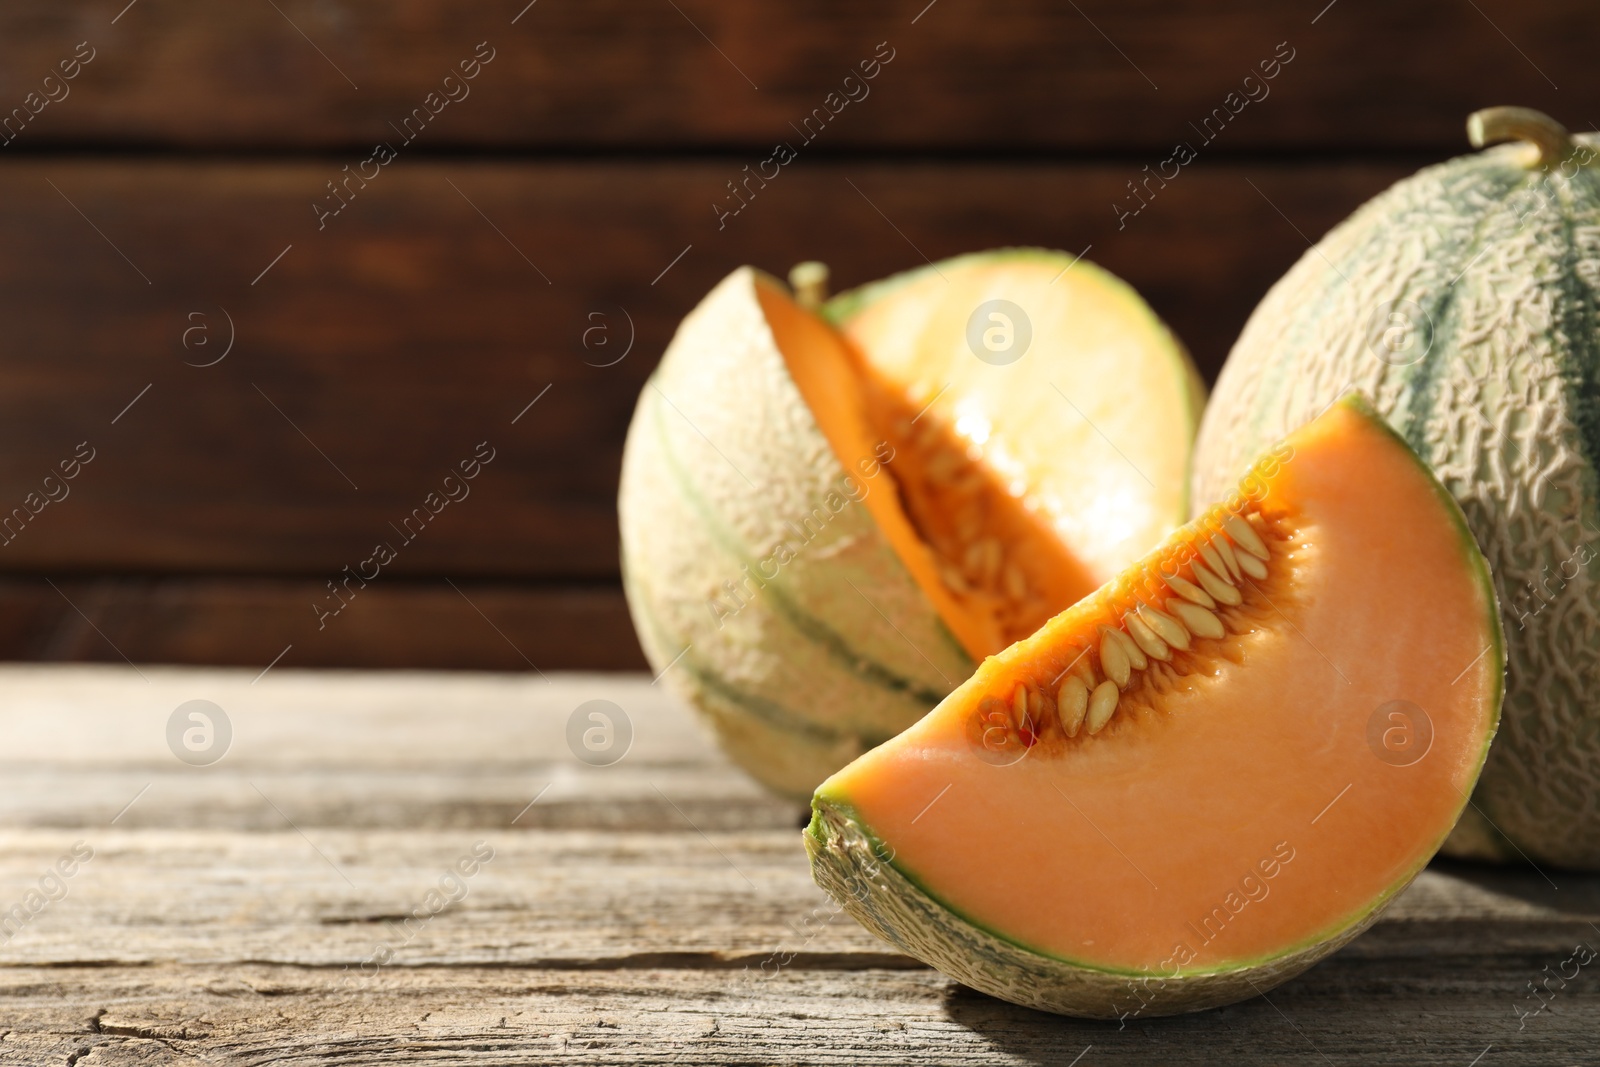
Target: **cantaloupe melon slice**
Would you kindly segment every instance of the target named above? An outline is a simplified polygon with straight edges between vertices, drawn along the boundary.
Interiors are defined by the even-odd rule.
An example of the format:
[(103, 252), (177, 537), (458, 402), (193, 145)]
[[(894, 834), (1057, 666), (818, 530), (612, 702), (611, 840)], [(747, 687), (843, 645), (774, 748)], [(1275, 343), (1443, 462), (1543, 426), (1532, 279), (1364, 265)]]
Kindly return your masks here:
[(1294, 975), (1357, 934), (1426, 864), (1463, 811), (1498, 720), (1505, 655), (1487, 567), (1456, 505), (1415, 455), (1359, 398), (1347, 397), (1264, 456), (1232, 495), (1036, 634), (992, 658), (917, 725), (850, 764), (818, 788), (806, 840), (816, 880), (860, 920), (904, 951), (983, 991), (1036, 1008), (1092, 1017), (1168, 1014), (1244, 999)]
[(709, 720), (731, 757), (772, 788), (804, 800), (831, 771), (917, 720), (970, 674), (976, 662), (1028, 634), (1160, 540), (1186, 517), (1185, 471), (1201, 400), (1199, 382), (1181, 346), (1128, 286), (1091, 264), (1059, 252), (1006, 250), (952, 259), (839, 297), (821, 313), (794, 300), (784, 284), (746, 267), (731, 274), (686, 318), (639, 401), (625, 447), (619, 506), (625, 588), (640, 640), (656, 673)]

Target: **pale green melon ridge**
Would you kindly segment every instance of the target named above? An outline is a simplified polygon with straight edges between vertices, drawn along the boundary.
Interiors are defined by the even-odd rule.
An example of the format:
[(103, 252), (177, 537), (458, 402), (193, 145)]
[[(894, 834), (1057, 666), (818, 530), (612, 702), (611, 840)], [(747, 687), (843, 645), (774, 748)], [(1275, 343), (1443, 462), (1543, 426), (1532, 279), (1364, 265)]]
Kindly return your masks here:
[[(767, 698), (745, 692), (728, 682), (711, 669), (700, 664), (688, 652), (689, 646), (680, 645), (677, 657), (665, 657), (666, 661), (673, 664), (671, 671), (681, 670), (692, 678), (697, 685), (781, 731), (821, 742), (831, 743), (857, 735), (818, 723)], [(640, 620), (649, 630), (656, 643), (664, 648), (672, 647), (673, 643), (637, 582), (624, 572), (624, 588), (632, 603), (638, 603)], [(870, 743), (878, 743), (883, 739), (875, 739)]]
[[(1553, 184), (1555, 192), (1567, 199), (1566, 208), (1560, 219), (1564, 242), (1561, 267), (1557, 276), (1565, 282), (1563, 299), (1552, 322), (1552, 340), (1558, 352), (1563, 336), (1570, 348), (1570, 357), (1560, 369), (1572, 384), (1578, 398), (1571, 413), (1592, 474), (1600, 469), (1600, 313), (1594, 286), (1586, 283), (1580, 268), (1583, 258), (1578, 248), (1576, 217), (1581, 213), (1593, 216), (1600, 212), (1600, 176), (1585, 168), (1579, 168), (1570, 184)], [(1587, 499), (1593, 501), (1600, 497), (1592, 485)], [(1586, 205), (1579, 202), (1579, 191), (1589, 193)]]
[[(926, 710), (940, 702), (945, 694), (927, 688), (894, 672), (882, 664), (861, 655), (849, 647), (842, 636), (821, 620), (802, 609), (785, 593), (779, 579), (764, 580), (763, 597), (774, 612), (795, 628), (801, 635), (821, 647), (828, 656), (862, 678), (881, 688), (916, 700)], [(662, 421), (659, 401), (650, 400), (652, 417), (663, 459), (680, 493), (703, 523), (715, 543), (738, 562), (752, 566), (756, 564), (736, 541), (718, 516), (712, 513), (672, 450)], [(951, 641), (964, 660), (968, 655)]]
[(766, 787), (804, 803), (819, 779), (884, 738), (836, 731), (787, 711), (778, 704), (745, 693), (703, 669), (692, 669), (679, 675), (683, 660), (674, 661), (664, 653), (674, 645), (664, 635), (648, 599), (625, 567), (623, 573), (630, 611), (641, 640), (652, 662), (668, 664), (661, 680), (694, 709), (716, 733), (729, 755)]
[[(1010, 260), (1034, 260), (1085, 271), (1125, 298), (1126, 303), (1146, 321), (1157, 337), (1165, 340), (1165, 351), (1182, 385), (1186, 400), (1186, 438), (1192, 443), (1198, 430), (1206, 399), (1204, 382), (1183, 344), (1136, 290), (1120, 277), (1090, 261), (1064, 251), (1028, 246), (1017, 246), (963, 254), (892, 275), (840, 293), (826, 301), (818, 310), (824, 319), (841, 328), (864, 308), (931, 274), (937, 275), (941, 268), (954, 269)], [(1187, 517), (1190, 505), (1190, 471), (1186, 462), (1175, 521), (1180, 522)], [(1193, 451), (1191, 446), (1186, 454), (1192, 463)]]
[(1486, 232), (1492, 229), (1500, 213), (1508, 207), (1510, 196), (1530, 184), (1526, 176), (1507, 172), (1492, 163), (1493, 157), (1470, 156), (1442, 165), (1441, 169), (1450, 168), (1449, 176), (1461, 182), (1475, 181), (1495, 207), (1478, 215), (1466, 240), (1452, 248), (1457, 253), (1450, 274), (1459, 280), (1434, 294), (1416, 294), (1423, 299), (1418, 303), (1433, 319), (1432, 347), (1424, 358), (1406, 370), (1405, 379), (1415, 385), (1409, 397), (1403, 436), (1418, 454), (1427, 454), (1431, 449), (1425, 437), (1429, 417), (1436, 409), (1439, 385), (1449, 370), (1449, 362), (1455, 355), (1454, 336), (1460, 325), (1460, 278), (1473, 268), (1475, 258), (1483, 252)]
[[(1379, 194), (1334, 228), (1302, 259), (1309, 263), (1314, 255), (1345, 283), (1360, 276), (1370, 258), (1381, 257), (1394, 239), (1395, 224), (1371, 225), (1370, 220), (1402, 210), (1408, 215), (1419, 214), (1425, 209), (1409, 201), (1448, 199), (1448, 192), (1482, 174), (1498, 177), (1498, 169), (1482, 166), (1478, 156), (1466, 156), (1424, 168), (1401, 184)], [(1407, 395), (1404, 407), (1392, 416), (1401, 424), (1397, 428), (1415, 450), (1427, 451), (1421, 436), (1428, 409), (1418, 403), (1419, 383), (1433, 380), (1456, 323), (1446, 316), (1456, 297), (1455, 286), (1444, 286), (1438, 294), (1416, 291), (1415, 283), (1426, 280), (1413, 276), (1390, 292), (1390, 299), (1413, 299), (1432, 324), (1433, 344), (1427, 357), (1413, 365), (1387, 368), (1385, 373), (1396, 380)], [(1258, 438), (1276, 438), (1264, 425), (1285, 405), (1300, 368), (1298, 361), (1285, 359), (1259, 369), (1257, 401), (1248, 424)], [(1313, 304), (1302, 305), (1279, 340), (1279, 350), (1300, 351), (1305, 347), (1306, 335), (1344, 292), (1342, 286), (1326, 286)], [(1430, 259), (1438, 264), (1448, 257), (1449, 265), (1442, 270), (1455, 278), (1478, 252), (1482, 221), (1463, 239), (1455, 240), (1456, 230), (1436, 231), (1440, 242), (1430, 247)], [(1344, 250), (1337, 261), (1326, 259), (1327, 245), (1341, 236), (1359, 235), (1362, 241)], [(1520, 177), (1508, 178), (1493, 199), (1503, 199), (1521, 183)], [(1424, 186), (1436, 187), (1436, 191), (1422, 192)]]

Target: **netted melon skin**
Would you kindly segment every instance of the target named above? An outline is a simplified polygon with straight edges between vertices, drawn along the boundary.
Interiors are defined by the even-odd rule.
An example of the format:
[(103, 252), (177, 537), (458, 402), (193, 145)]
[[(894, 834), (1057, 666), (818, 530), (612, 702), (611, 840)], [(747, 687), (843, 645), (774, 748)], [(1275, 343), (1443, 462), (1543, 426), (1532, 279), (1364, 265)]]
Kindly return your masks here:
[[(745, 267), (725, 278), (684, 321), (639, 399), (625, 446), (618, 505), (624, 584), (634, 625), (657, 680), (697, 710), (732, 758), (771, 790), (804, 801), (818, 782), (861, 752), (912, 724), (974, 669), (869, 513), (850, 493), (894, 491), (887, 475), (845, 470), (802, 398), (760, 308), (756, 286), (779, 284)], [(782, 542), (794, 547), (792, 558), (777, 564), (774, 550)], [(747, 582), (746, 566), (775, 577)]]
[(1298, 975), (1363, 932), (1404, 887), (1409, 878), (1365, 916), (1319, 943), (1295, 949), (1273, 960), (1238, 969), (1175, 975), (1123, 973), (1087, 967), (1035, 952), (991, 934), (949, 910), (884, 858), (884, 851), (845, 810), (820, 798), (813, 803), (813, 819), (804, 836), (814, 880), (857, 921), (898, 950), (983, 993), (1034, 1009), (1081, 1018), (1126, 1020), (1194, 1012), (1236, 1003), (1264, 993)]
[(1256, 453), (1351, 388), (1361, 389), (1456, 498), (1493, 572), (1507, 640), (1508, 670), (1502, 725), (1470, 807), (1443, 851), (1453, 855), (1600, 870), (1600, 574), (1589, 561), (1600, 555), (1600, 171), (1595, 134), (1575, 139), (1590, 161), (1571, 171), (1528, 169), (1530, 145), (1505, 146), (1424, 169), (1369, 202), (1320, 241), (1270, 290), (1245, 327), (1218, 380), (1196, 446), (1192, 500), (1207, 500), (1234, 482)]

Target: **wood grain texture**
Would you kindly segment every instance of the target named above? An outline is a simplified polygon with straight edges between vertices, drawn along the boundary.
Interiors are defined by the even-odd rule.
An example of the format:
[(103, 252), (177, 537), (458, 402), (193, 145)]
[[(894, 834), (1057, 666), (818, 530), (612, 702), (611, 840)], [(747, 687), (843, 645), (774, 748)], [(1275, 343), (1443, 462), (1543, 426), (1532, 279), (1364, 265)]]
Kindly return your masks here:
[(1517, 1030), (1503, 990), (1539, 969), (1538, 956), (1485, 960), (1462, 956), (1330, 961), (1270, 996), (1220, 1011), (1119, 1025), (1051, 1017), (983, 997), (927, 971), (787, 967), (773, 977), (740, 979), (744, 972), (682, 968), (592, 972), (505, 968), (391, 968), (363, 989), (344, 989), (337, 972), (289, 967), (14, 968), (0, 971), (0, 1002), (13, 1005), (0, 1055), (8, 1065), (59, 1062), (79, 1052), (89, 1064), (479, 1064), (580, 1062), (610, 1064), (1081, 1064), (1368, 1064), (1464, 1065), (1488, 1051), (1480, 1063), (1563, 1065), (1587, 1062), (1593, 1048), (1594, 991), (1591, 983)]
[(143, 0), (117, 18), (127, 0), (90, 0), (71, 4), (8, 4), (0, 14), (0, 100), (17, 103), (86, 38), (98, 52), (65, 99), (49, 106), (16, 138), (17, 149), (88, 143), (186, 148), (363, 145), (382, 138), (484, 40), (497, 52), (460, 102), (448, 105), (426, 131), (430, 148), (662, 150), (735, 145), (770, 148), (886, 41), (895, 58), (826, 131), (827, 149), (1168, 151), (1285, 41), (1295, 58), (1227, 130), (1227, 150), (1452, 149), (1467, 112), (1495, 102), (1548, 108), (1573, 125), (1595, 117), (1588, 45), (1600, 23), (1582, 0), (1525, 5), (1499, 0), (1386, 4), (1360, 0), (1287, 6), (1262, 0), (1207, 4), (1011, 1), (984, 5), (906, 0), (871, 5), (737, 0), (609, 0), (580, 4), (504, 0), (467, 6), (435, 0), (285, 0), (277, 4), (214, 5), (194, 0)]
[[(1133, 172), (1121, 165), (794, 164), (721, 228), (711, 207), (744, 160), (664, 164), (424, 163), (401, 159), (319, 230), (310, 206), (338, 165), (146, 162), (16, 164), (0, 170), (0, 227), (11, 249), (0, 267), (0, 515), (8, 515), (86, 440), (95, 453), (61, 502), (48, 504), (0, 549), (0, 566), (11, 571), (292, 576), (325, 582), (362, 563), (382, 540), (398, 552), (373, 588), (399, 577), (613, 581), (617, 572), (615, 489), (622, 442), (637, 394), (679, 319), (731, 268), (750, 262), (778, 274), (808, 256), (832, 261), (841, 288), (976, 248), (1033, 243), (1081, 252), (1136, 285), (1213, 372), (1254, 302), (1315, 236), (1406, 170), (1390, 166), (1218, 166), (1185, 172), (1139, 214), (1119, 222), (1112, 208)], [(483, 441), (496, 458), (409, 542), (398, 528)], [(225, 360), (196, 368), (220, 355), (231, 317), (236, 344)]]
[(314, 579), (169, 577), (82, 577), (58, 575), (0, 579), (0, 654), (11, 660), (212, 664), (265, 667), (281, 654), (280, 665), (291, 667), (393, 667), (537, 672), (542, 669), (642, 669), (646, 666), (620, 589), (611, 584), (570, 585), (461, 580), (379, 582), (361, 591), (339, 615), (322, 621), (314, 607), (328, 604), (327, 585)]
[[(1585, 968), (1535, 1014), (1529, 987), (1598, 935), (1600, 877), (1449, 865), (1426, 871), (1371, 932), (1268, 998), (1194, 1016), (1100, 1024), (1042, 1015), (979, 996), (888, 950), (826, 902), (809, 880), (791, 808), (765, 799), (713, 750), (685, 713), (641, 676), (457, 674), (225, 670), (1, 667), (0, 913), (77, 841), (94, 851), (66, 882), (67, 892), (0, 943), (0, 1064), (399, 1063), (887, 1063), (1038, 1064), (1165, 1062), (1466, 1064), (1489, 1048), (1483, 1063), (1583, 1063), (1600, 1019), (1600, 982)], [(233, 747), (212, 767), (183, 766), (166, 747), (165, 720), (180, 701), (212, 699), (233, 723)], [(634, 729), (626, 757), (606, 768), (580, 764), (565, 739), (573, 710), (599, 698), (623, 708)], [(485, 845), (494, 850), (449, 904), (419, 923), (416, 910), (453, 860)]]

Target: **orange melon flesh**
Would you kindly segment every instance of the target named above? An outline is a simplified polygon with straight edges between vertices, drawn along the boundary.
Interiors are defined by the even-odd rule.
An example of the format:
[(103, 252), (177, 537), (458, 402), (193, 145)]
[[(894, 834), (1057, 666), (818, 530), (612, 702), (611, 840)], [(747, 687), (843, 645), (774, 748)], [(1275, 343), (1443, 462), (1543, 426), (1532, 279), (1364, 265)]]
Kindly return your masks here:
[[(874, 375), (946, 425), (979, 456), (1002, 485), (1052, 528), (1096, 587), (1146, 551), (1173, 527), (1171, 487), (1182, 486), (1203, 387), (1181, 347), (1134, 290), (1115, 276), (1081, 259), (1019, 249), (984, 257), (965, 257), (878, 284), (834, 312), (847, 338), (864, 356)], [(974, 318), (980, 347), (984, 328), (1019, 331), (1025, 318), (1032, 339), (1021, 358), (998, 366), (975, 356)], [(1183, 515), (1187, 508), (1180, 488), (1176, 500)]]
[[(860, 500), (955, 637), (977, 660), (1032, 632), (1056, 610), (1093, 590), (1095, 583), (1050, 528), (1038, 522), (978, 464), (970, 464), (983, 503), (985, 533), (1002, 533), (1014, 558), (1027, 559), (1029, 578), (1037, 597), (1032, 611), (1017, 611), (1006, 599), (982, 603), (960, 594), (942, 572), (953, 564), (930, 543), (930, 533), (953, 510), (941, 499), (940, 486), (929, 484), (918, 461), (920, 451), (954, 450), (949, 433), (930, 417), (925, 425), (933, 440), (907, 427), (918, 414), (897, 401), (895, 392), (873, 378), (867, 365), (828, 326), (769, 283), (758, 290), (766, 317), (797, 386), (844, 469), (865, 478), (885, 468), (894, 488), (885, 492), (869, 492)], [(1020, 614), (1022, 621), (1009, 624), (1007, 616)], [(917, 438), (927, 442), (927, 449), (917, 449)]]
[[(953, 260), (840, 297), (831, 308), (845, 344), (772, 285), (761, 290), (762, 307), (801, 394), (846, 470), (866, 472), (885, 456), (896, 491), (869, 495), (864, 503), (954, 636), (977, 659), (1001, 651), (1089, 592), (1168, 531), (1184, 512), (1185, 458), (1194, 430), (1199, 389), (1183, 351), (1130, 288), (1092, 265), (1033, 250), (1009, 250)], [(998, 298), (1011, 302), (1006, 321), (1014, 327), (1025, 318), (1031, 340), (1015, 361), (998, 366), (975, 355), (967, 322), (979, 307)]]
[[(1485, 565), (1454, 504), (1406, 446), (1356, 401), (1345, 400), (1296, 433), (1254, 469), (1231, 500), (1213, 508), (1092, 596), (994, 658), (911, 729), (859, 758), (818, 788), (808, 843), (819, 871), (830, 863), (824, 841), (829, 824), (853, 823), (912, 885), (961, 922), (1032, 952), (1091, 971), (1173, 977), (1261, 966), (1359, 930), (1427, 862), (1455, 822), (1476, 779), (1497, 721), (1504, 664), (1496, 608)], [(1087, 668), (1094, 683), (1107, 678), (1099, 627), (1129, 631), (1127, 613), (1140, 602), (1175, 616), (1175, 595), (1160, 574), (1195, 580), (1195, 547), (1238, 513), (1269, 550), (1265, 579), (1234, 578), (1242, 603), (1216, 607), (1227, 633), (1217, 639), (1190, 634), (1190, 647), (1133, 674), (1099, 733), (1061, 721), (1060, 681)], [(911, 951), (945, 966), (923, 932), (892, 929), (881, 913), (869, 921)], [(1422, 709), (1432, 727), (1431, 745), (1419, 755), (1420, 719), (1398, 700)], [(1084, 1014), (1107, 1014), (1098, 1000)]]

